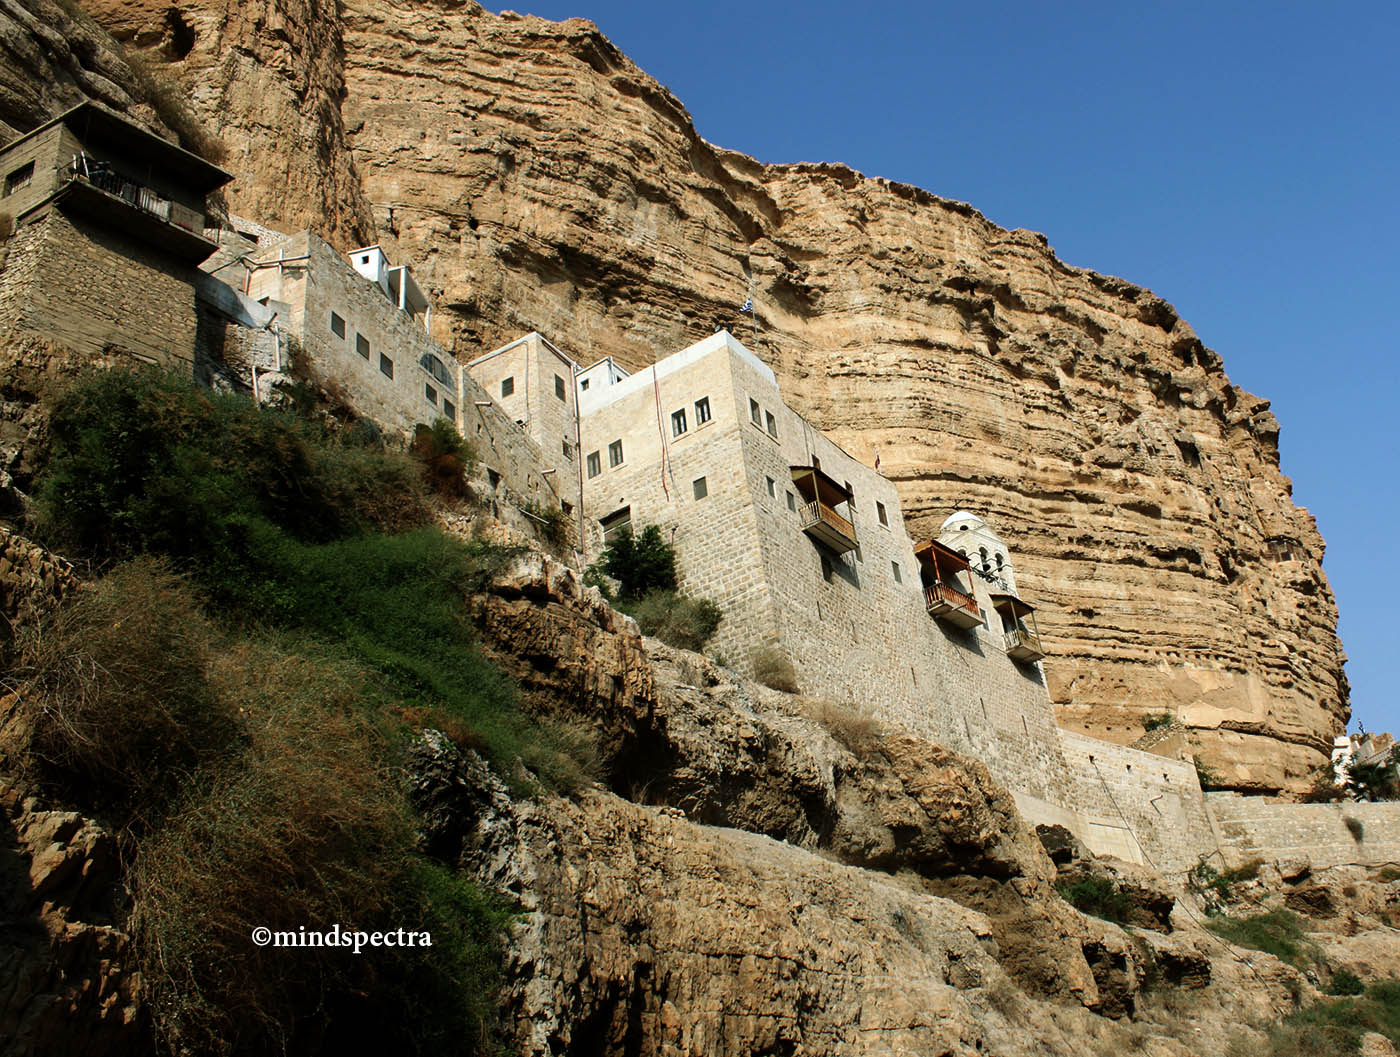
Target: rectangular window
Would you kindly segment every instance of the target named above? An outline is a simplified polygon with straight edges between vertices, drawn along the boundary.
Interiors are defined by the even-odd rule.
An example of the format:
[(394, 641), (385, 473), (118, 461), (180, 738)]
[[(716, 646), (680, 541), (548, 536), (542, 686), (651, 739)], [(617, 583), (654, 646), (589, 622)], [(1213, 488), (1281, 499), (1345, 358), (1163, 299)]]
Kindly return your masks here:
[(762, 427), (761, 409), (757, 401), (751, 398), (750, 401), (750, 409), (751, 419), (754, 424)]
[(556, 397), (562, 400), (566, 400), (566, 395), (565, 384), (563, 378), (556, 374), (554, 377)]
[(778, 436), (776, 420), (772, 412), (765, 412), (766, 418), (766, 424), (767, 432), (776, 440)]
[(673, 432), (673, 437), (677, 437), (683, 434), (687, 431), (686, 413), (684, 409), (676, 410), (671, 416)]
[(590, 379), (585, 378), (580, 381), (579, 386), (581, 391), (586, 391), (589, 386)]
[(502, 379), (501, 386), (501, 397), (508, 397), (512, 395), (514, 391), (514, 381), (513, 376)]
[(601, 463), (600, 452), (596, 451), (588, 454), (587, 459), (587, 477), (592, 478), (598, 476), (601, 472)]
[(786, 495), (787, 497), (787, 506), (790, 511), (796, 511), (796, 506), (795, 497), (793, 492), (787, 491)]
[(695, 417), (697, 426), (702, 425), (711, 419), (710, 403), (707, 397), (699, 399), (695, 404)]
[(35, 169), (34, 162), (30, 161), (7, 175), (4, 184), (3, 197), (7, 197), (28, 186), (32, 181)]
[(771, 498), (776, 496), (776, 481), (771, 477), (766, 477), (766, 485), (768, 494)]
[(565, 457), (571, 462), (573, 458), (573, 450), (571, 445), (566, 441), (562, 441), (562, 450)]
[(631, 528), (630, 505), (614, 512), (600, 519), (600, 527), (602, 528), (605, 542), (610, 540), (620, 532)]
[(705, 476), (693, 481), (693, 493), (696, 500), (704, 499), (707, 495), (707, 482)]
[(900, 567), (898, 562), (892, 562), (892, 571), (895, 582), (902, 582), (902, 576)]
[(437, 391), (429, 384), (425, 384), (425, 395), (428, 402), (434, 406), (436, 406), (438, 397)]
[(346, 338), (346, 322), (339, 314), (332, 312), (330, 318), (330, 328), (335, 336), (342, 339)]
[(887, 513), (884, 504), (877, 501), (877, 514), (880, 525), (888, 526)]
[(444, 399), (442, 406), (444, 416), (454, 422), (456, 421), (455, 406), (451, 401)]
[(394, 366), (392, 360), (381, 352), (379, 359), (379, 367), (381, 372), (387, 377), (391, 379), (394, 377)]
[(622, 441), (619, 439), (609, 444), (609, 451), (610, 467), (615, 467), (623, 463), (623, 450)]
[(357, 333), (356, 340), (356, 351), (367, 361), (370, 357), (371, 350), (369, 340), (362, 334)]

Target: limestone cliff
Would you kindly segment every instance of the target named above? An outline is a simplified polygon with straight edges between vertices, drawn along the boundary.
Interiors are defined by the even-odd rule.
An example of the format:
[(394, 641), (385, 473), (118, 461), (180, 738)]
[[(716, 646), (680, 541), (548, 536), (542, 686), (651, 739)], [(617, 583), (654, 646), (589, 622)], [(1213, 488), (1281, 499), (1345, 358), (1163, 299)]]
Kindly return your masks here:
[(1063, 724), (1114, 740), (1133, 742), (1147, 713), (1176, 711), (1189, 727), (1188, 744), (1225, 783), (1244, 789), (1301, 788), (1349, 711), (1334, 599), (1320, 566), (1324, 543), (1278, 467), (1278, 425), (1265, 402), (1230, 384), (1219, 359), (1164, 300), (1132, 284), (1061, 263), (1040, 234), (1000, 229), (968, 206), (832, 165), (766, 165), (704, 142), (679, 102), (582, 19), (557, 24), (456, 3), (272, 0), (248, 9), (201, 1), (91, 0), (91, 11), (119, 37), (147, 45), (185, 80), (204, 116), (232, 149), (235, 210), (289, 226), (311, 222), (343, 244), (376, 235), (395, 259), (411, 262), (436, 299), (440, 337), (465, 357), (536, 328), (583, 360), (609, 353), (635, 368), (727, 323), (752, 290), (762, 355), (777, 369), (790, 400), (860, 458), (878, 448), (916, 529), (929, 535), (955, 507), (978, 509), (1013, 545), (1021, 587), (1041, 608), (1049, 684)]

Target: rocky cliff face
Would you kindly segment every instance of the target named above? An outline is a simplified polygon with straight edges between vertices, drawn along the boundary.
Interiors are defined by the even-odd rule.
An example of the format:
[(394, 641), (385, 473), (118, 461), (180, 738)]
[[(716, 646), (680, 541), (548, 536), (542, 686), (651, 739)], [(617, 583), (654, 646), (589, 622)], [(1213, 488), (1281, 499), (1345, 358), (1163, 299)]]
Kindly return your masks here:
[(1334, 600), (1320, 566), (1324, 543), (1278, 467), (1278, 425), (1265, 402), (1230, 384), (1219, 360), (1163, 300), (1133, 284), (1064, 265), (1039, 234), (999, 229), (968, 206), (831, 165), (764, 165), (704, 142), (679, 102), (581, 19), (559, 24), (453, 3), (351, 0), (327, 10), (305, 0), (270, 0), (249, 9), (191, 0), (176, 5), (90, 0), (92, 12), (118, 36), (145, 44), (185, 81), (209, 124), (232, 147), (233, 209), (286, 227), (310, 223), (344, 244), (377, 237), (395, 259), (410, 262), (436, 298), (439, 336), (465, 357), (537, 328), (583, 360), (609, 353), (635, 368), (736, 320), (735, 309), (753, 292), (761, 353), (779, 372), (789, 400), (860, 458), (878, 449), (916, 531), (930, 535), (955, 507), (981, 511), (1012, 545), (1020, 585), (1041, 608), (1050, 690), (1065, 725), (1124, 743), (1138, 737), (1145, 713), (1176, 712), (1189, 728), (1189, 745), (1224, 782), (1242, 789), (1301, 788), (1349, 711)]

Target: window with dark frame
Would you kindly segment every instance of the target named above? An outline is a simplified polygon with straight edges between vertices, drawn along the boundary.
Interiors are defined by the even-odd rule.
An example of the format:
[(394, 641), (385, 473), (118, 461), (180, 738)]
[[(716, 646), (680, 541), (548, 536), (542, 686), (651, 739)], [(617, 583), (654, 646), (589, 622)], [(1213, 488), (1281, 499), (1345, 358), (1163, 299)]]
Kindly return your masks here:
[(767, 433), (776, 440), (778, 436), (776, 420), (774, 415), (771, 411), (765, 412)]
[(337, 313), (332, 311), (330, 317), (330, 329), (335, 336), (342, 339), (346, 338), (346, 321)]
[(385, 376), (391, 379), (394, 377), (394, 365), (392, 359), (381, 353), (379, 359), (379, 369)]
[(601, 463), (600, 452), (596, 451), (587, 455), (587, 477), (592, 478), (598, 476), (601, 472)]
[(771, 497), (776, 497), (776, 482), (771, 476), (766, 478), (766, 484), (768, 495)]
[(608, 448), (609, 452), (610, 467), (615, 467), (622, 464), (624, 458), (622, 441), (619, 439), (610, 443)]
[(556, 397), (562, 400), (567, 400), (565, 385), (563, 378), (556, 374), (554, 377)]
[(508, 397), (512, 395), (514, 391), (514, 378), (511, 376), (502, 380), (501, 385), (501, 397)]
[(794, 493), (790, 490), (786, 492), (787, 500), (787, 506), (790, 511), (796, 511), (796, 503)]
[(876, 502), (878, 520), (881, 525), (888, 526), (887, 513), (886, 509), (883, 503), (878, 501)]
[(625, 529), (630, 530), (631, 524), (630, 506), (626, 506), (600, 519), (599, 524), (603, 531), (604, 542), (609, 541), (618, 533)]
[(444, 399), (442, 406), (444, 416), (455, 423), (456, 420), (456, 411), (455, 406), (451, 401)]
[(437, 392), (431, 384), (425, 383), (425, 396), (430, 404), (437, 407), (438, 396)]
[(711, 420), (711, 412), (709, 398), (705, 397), (695, 402), (695, 418), (697, 427)]
[(686, 410), (682, 408), (672, 413), (671, 418), (673, 433), (673, 437), (678, 437), (687, 432)]
[(357, 332), (356, 341), (356, 351), (366, 360), (370, 359), (371, 350), (369, 340), (362, 334)]
[(32, 181), (35, 169), (34, 161), (30, 161), (6, 176), (4, 184), (3, 197), (7, 197), (27, 187)]
[(700, 477), (692, 482), (694, 500), (704, 499), (708, 493), (707, 486), (707, 482), (705, 477)]
[(573, 451), (572, 447), (568, 441), (562, 441), (562, 448), (564, 456), (571, 462), (573, 459)]
[(896, 583), (902, 583), (902, 575), (899, 563), (891, 561), (893, 577)]
[(750, 407), (751, 421), (761, 429), (762, 425), (761, 408), (756, 399), (750, 398)]

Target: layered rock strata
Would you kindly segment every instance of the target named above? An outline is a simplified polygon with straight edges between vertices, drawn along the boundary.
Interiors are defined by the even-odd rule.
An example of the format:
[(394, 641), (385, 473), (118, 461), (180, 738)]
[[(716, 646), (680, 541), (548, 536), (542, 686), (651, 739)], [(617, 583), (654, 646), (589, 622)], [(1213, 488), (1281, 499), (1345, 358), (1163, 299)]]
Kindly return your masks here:
[[(581, 19), (557, 24), (466, 5), (352, 0), (331, 11), (300, 0), (269, 0), (251, 10), (93, 0), (93, 13), (116, 33), (166, 57), (232, 151), (237, 209), (290, 226), (311, 223), (345, 244), (377, 236), (395, 260), (411, 262), (436, 299), (439, 336), (466, 357), (538, 328), (584, 361), (610, 353), (632, 368), (682, 347), (721, 324), (738, 329), (779, 372), (790, 401), (861, 459), (878, 449), (916, 531), (930, 536), (953, 508), (977, 509), (1014, 545), (1020, 585), (1040, 607), (1051, 692), (1065, 726), (1131, 744), (1148, 713), (1175, 712), (1187, 727), (1186, 745), (1224, 784), (1245, 790), (1302, 789), (1349, 712), (1334, 600), (1321, 567), (1324, 542), (1278, 467), (1278, 424), (1264, 401), (1230, 384), (1219, 359), (1165, 301), (1136, 285), (1063, 264), (1040, 234), (1000, 229), (968, 206), (834, 165), (767, 165), (706, 143), (678, 101)], [(752, 294), (758, 336), (735, 311)]]

